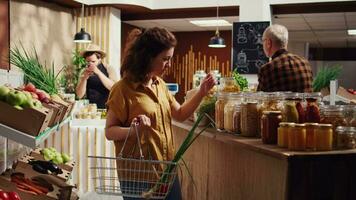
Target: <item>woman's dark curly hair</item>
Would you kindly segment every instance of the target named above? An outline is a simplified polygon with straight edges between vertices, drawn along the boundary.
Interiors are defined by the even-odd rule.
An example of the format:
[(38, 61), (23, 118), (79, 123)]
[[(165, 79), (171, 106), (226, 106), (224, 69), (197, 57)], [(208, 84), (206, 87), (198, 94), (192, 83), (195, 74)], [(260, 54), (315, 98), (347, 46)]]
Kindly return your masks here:
[(124, 57), (122, 66), (120, 72), (121, 76), (129, 79), (134, 82), (138, 82), (142, 83), (148, 80), (148, 75), (151, 71), (151, 64), (154, 58), (164, 51), (176, 46), (177, 42), (176, 38), (172, 33), (167, 30), (163, 28), (154, 27), (146, 30), (143, 33), (141, 30), (137, 29), (132, 30), (129, 35), (126, 42), (126, 46), (124, 52)]

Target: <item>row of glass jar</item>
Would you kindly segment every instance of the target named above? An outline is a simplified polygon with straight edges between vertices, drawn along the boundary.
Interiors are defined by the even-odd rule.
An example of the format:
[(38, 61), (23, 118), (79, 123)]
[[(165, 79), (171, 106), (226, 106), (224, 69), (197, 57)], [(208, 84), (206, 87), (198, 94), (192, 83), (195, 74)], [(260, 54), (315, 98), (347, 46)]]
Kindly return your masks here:
[(261, 131), (261, 118), (264, 111), (281, 111), (283, 122), (304, 123), (304, 122), (325, 123), (329, 123), (333, 125), (334, 131), (337, 126), (356, 126), (356, 106), (337, 106), (321, 105), (321, 97), (319, 93), (307, 93), (303, 94), (299, 93), (285, 93), (278, 92), (274, 93), (219, 93), (215, 107), (215, 117), (217, 129), (221, 131), (224, 130), (233, 133), (241, 133), (241, 135), (250, 137), (259, 136)]
[[(353, 127), (345, 127), (341, 126), (337, 127), (336, 132), (332, 130), (332, 124), (326, 124), (310, 123), (300, 124), (281, 122), (278, 128), (277, 142), (278, 146), (288, 148), (289, 150), (306, 151), (304, 150), (319, 151), (326, 151), (334, 149), (354, 149), (356, 146), (355, 139), (356, 141), (356, 129)], [(336, 139), (332, 138), (334, 134), (337, 135)]]

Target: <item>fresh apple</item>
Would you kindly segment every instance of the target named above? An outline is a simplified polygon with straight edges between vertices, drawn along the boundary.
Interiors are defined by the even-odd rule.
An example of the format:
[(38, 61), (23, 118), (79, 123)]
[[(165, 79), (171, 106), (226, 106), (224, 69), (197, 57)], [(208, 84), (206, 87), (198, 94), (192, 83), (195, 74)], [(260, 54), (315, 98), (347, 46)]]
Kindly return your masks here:
[(24, 103), (22, 105), (23, 108), (35, 108), (34, 101), (31, 99), (26, 99)]
[(28, 83), (24, 88), (25, 91), (32, 92), (36, 92), (36, 88), (32, 83)]
[(50, 99), (50, 95), (48, 93), (43, 90), (39, 89), (37, 89), (36, 93), (40, 93), (39, 92), (43, 93), (46, 97)]
[(5, 100), (6, 98), (6, 97), (10, 91), (10, 89), (8, 87), (4, 86), (0, 86), (0, 100)]
[(17, 105), (13, 106), (15, 109), (19, 110), (23, 110), (23, 108), (21, 106)]
[(35, 99), (39, 99), (38, 95), (34, 92), (31, 92), (32, 98)]
[(41, 102), (37, 99), (33, 99), (33, 104), (35, 108), (42, 108), (43, 107)]
[(24, 94), (20, 91), (16, 91), (16, 90), (14, 91), (10, 91), (6, 97), (6, 102), (13, 106), (19, 106), (23, 104), (25, 102), (26, 98), (25, 94)]
[(11, 200), (7, 192), (3, 191), (0, 191), (0, 200)]
[(11, 192), (7, 192), (9, 197), (9, 199), (14, 200), (21, 200), (21, 199), (17, 193), (13, 191)]
[(42, 92), (37, 92), (38, 98), (42, 103), (43, 99), (47, 98), (46, 97), (46, 95)]

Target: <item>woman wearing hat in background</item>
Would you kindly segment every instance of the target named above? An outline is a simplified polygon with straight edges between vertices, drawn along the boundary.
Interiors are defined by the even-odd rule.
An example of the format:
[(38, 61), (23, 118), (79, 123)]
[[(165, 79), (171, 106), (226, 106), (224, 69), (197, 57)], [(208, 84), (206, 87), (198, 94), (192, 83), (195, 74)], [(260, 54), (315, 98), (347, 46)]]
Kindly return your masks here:
[(118, 71), (112, 67), (106, 64), (104, 65), (101, 60), (106, 56), (105, 52), (100, 49), (98, 45), (90, 44), (87, 49), (81, 52), (81, 55), (85, 58), (87, 65), (85, 69), (82, 73), (76, 88), (76, 93), (79, 98), (83, 98), (85, 94), (90, 103), (96, 103), (98, 108), (105, 108), (105, 104), (108, 98), (110, 89), (113, 85), (119, 78)]

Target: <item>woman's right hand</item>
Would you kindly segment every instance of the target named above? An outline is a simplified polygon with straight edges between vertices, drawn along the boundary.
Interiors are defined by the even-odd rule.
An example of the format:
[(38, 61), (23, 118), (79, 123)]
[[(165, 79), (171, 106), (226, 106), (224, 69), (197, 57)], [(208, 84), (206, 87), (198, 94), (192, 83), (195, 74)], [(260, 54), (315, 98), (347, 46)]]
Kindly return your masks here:
[(83, 73), (82, 77), (85, 81), (86, 80), (93, 74), (93, 71), (87, 68), (87, 70), (86, 68), (84, 72)]
[(139, 115), (133, 119), (132, 122), (133, 123), (137, 124), (139, 132), (140, 132), (147, 128), (151, 126), (151, 122), (150, 118), (145, 115)]

